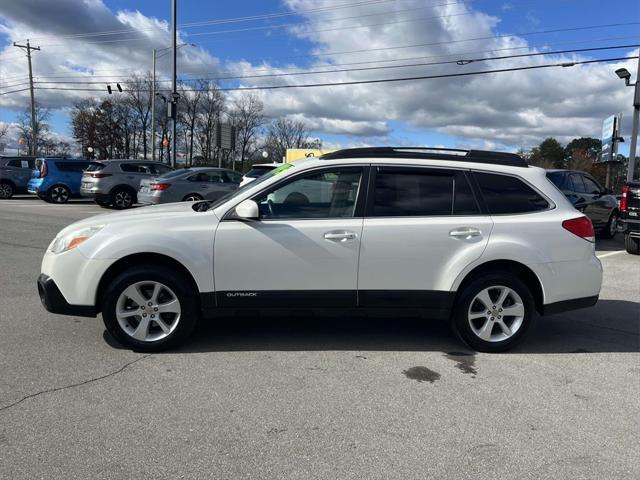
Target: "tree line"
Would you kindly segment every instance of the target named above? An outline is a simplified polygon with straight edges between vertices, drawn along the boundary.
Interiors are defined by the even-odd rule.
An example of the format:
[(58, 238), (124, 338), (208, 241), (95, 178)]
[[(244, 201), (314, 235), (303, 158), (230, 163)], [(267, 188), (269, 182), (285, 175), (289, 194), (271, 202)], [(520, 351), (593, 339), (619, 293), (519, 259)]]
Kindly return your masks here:
[[(537, 146), (529, 150), (522, 150), (518, 152), (529, 164), (548, 169), (568, 169), (584, 171), (594, 176), (602, 185), (606, 185), (615, 192), (619, 192), (624, 184), (626, 177), (628, 158), (618, 154), (617, 161), (609, 165), (599, 162), (602, 147), (601, 140), (589, 137), (574, 138), (565, 147), (556, 139), (551, 137), (544, 140)], [(607, 174), (610, 178), (607, 184)]]
[[(288, 148), (320, 148), (320, 140), (310, 138), (310, 128), (302, 121), (284, 117), (269, 119), (264, 115), (264, 107), (258, 96), (248, 91), (232, 97), (224, 93), (215, 83), (202, 80), (192, 86), (179, 88), (177, 124), (177, 133), (175, 141), (171, 138), (171, 125), (167, 113), (167, 102), (172, 93), (164, 89), (158, 89), (155, 101), (155, 142), (152, 141), (152, 100), (153, 82), (149, 74), (142, 76), (134, 75), (122, 84), (123, 90), (101, 98), (81, 100), (74, 105), (71, 112), (72, 135), (79, 144), (83, 157), (100, 159), (115, 158), (130, 158), (155, 159), (169, 163), (171, 148), (175, 146), (177, 155), (185, 165), (220, 165), (243, 170), (256, 161), (266, 161), (263, 152), (267, 152), (267, 161), (281, 161)], [(230, 124), (236, 128), (236, 142), (234, 151), (221, 150), (216, 147), (216, 126), (220, 123)]]

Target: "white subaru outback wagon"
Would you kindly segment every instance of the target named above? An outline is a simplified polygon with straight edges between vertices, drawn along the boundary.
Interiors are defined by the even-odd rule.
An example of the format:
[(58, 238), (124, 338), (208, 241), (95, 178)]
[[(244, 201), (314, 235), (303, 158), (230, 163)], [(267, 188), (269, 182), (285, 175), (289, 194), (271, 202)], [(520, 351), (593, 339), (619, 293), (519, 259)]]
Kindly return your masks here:
[(37, 284), (42, 303), (49, 312), (79, 316), (102, 316), (107, 329), (118, 341), (140, 351), (155, 351), (173, 347), (186, 339), (201, 318), (210, 318), (222, 310), (249, 308), (393, 308), (400, 316), (403, 309), (420, 309), (426, 318), (449, 320), (457, 333), (470, 347), (483, 351), (503, 351), (517, 344), (538, 314), (549, 314), (595, 305), (601, 288), (602, 268), (595, 254), (593, 226), (546, 177), (544, 170), (529, 166), (516, 154), (480, 151), (387, 147), (340, 150), (314, 159), (283, 165), (213, 204), (205, 202), (169, 204), (92, 217), (73, 224), (62, 230), (48, 247)]

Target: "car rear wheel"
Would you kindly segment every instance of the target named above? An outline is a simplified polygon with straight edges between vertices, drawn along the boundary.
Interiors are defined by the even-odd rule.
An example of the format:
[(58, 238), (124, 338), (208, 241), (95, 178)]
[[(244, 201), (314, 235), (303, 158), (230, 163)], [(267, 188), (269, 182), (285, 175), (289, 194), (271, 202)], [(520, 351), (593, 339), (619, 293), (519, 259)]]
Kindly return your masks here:
[(612, 212), (606, 225), (601, 234), (601, 238), (609, 239), (614, 238), (617, 232), (618, 214), (616, 211)]
[(535, 310), (535, 304), (533, 296), (529, 288), (518, 277), (508, 272), (495, 272), (476, 277), (464, 285), (455, 305), (452, 320), (452, 325), (456, 333), (470, 346), (478, 351), (491, 352), (500, 352), (510, 349), (522, 340), (532, 321)]
[(0, 199), (8, 199), (10, 198), (14, 195), (15, 191), (14, 187), (11, 183), (7, 182), (1, 182), (0, 185)]
[(187, 202), (192, 201), (199, 201), (203, 200), (203, 197), (200, 195), (196, 193), (191, 193), (193, 194), (189, 194), (183, 198), (183, 201)]
[(67, 186), (63, 185), (55, 185), (49, 189), (48, 194), (48, 198), (52, 203), (56, 203), (60, 204), (67, 203), (71, 195), (71, 191)]
[(116, 209), (124, 209), (131, 208), (136, 201), (134, 193), (130, 189), (124, 188), (118, 188), (112, 192), (111, 197), (111, 205)]
[(108, 287), (103, 297), (102, 306), (102, 315), (105, 326), (109, 332), (118, 342), (135, 350), (149, 352), (166, 350), (175, 347), (190, 335), (199, 320), (197, 294), (191, 287), (191, 283), (177, 271), (163, 267), (149, 265), (134, 267), (117, 276)]
[(628, 234), (625, 237), (625, 249), (629, 254), (640, 255), (640, 238), (632, 237)]

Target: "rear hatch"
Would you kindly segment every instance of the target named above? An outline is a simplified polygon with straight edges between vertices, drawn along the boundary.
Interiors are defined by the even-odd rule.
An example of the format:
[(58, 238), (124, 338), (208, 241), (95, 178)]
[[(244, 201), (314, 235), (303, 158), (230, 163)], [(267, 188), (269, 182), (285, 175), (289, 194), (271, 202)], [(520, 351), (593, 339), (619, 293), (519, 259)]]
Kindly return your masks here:
[(627, 217), (633, 219), (640, 219), (640, 182), (636, 181), (631, 182), (627, 182), (623, 190), (623, 195), (620, 207), (623, 217)]
[(88, 166), (84, 171), (82, 175), (81, 184), (81, 188), (88, 189), (94, 187), (100, 178), (111, 176), (111, 174), (101, 172), (107, 166), (101, 162), (90, 162)]

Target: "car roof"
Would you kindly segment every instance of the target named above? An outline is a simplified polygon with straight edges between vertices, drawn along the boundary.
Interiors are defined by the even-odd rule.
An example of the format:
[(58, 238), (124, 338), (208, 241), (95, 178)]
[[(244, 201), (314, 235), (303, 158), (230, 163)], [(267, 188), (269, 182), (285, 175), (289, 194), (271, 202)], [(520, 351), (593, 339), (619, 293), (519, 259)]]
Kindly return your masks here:
[(269, 167), (276, 168), (281, 165), (283, 165), (283, 163), (273, 162), (274, 163), (269, 163), (255, 164), (251, 165), (251, 168), (258, 167)]

